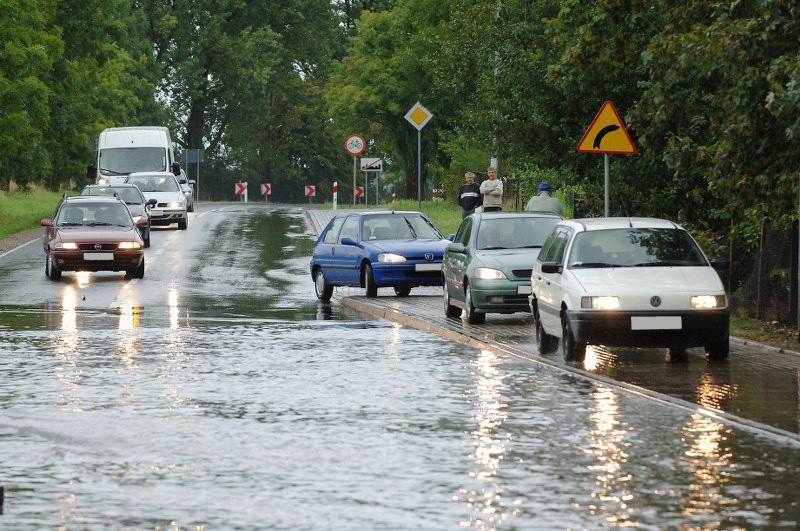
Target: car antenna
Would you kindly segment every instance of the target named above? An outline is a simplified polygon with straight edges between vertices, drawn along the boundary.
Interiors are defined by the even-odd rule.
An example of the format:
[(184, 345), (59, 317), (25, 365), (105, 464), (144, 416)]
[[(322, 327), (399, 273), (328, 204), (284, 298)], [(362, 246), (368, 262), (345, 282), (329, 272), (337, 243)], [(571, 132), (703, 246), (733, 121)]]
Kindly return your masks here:
[(628, 219), (629, 224), (629, 228), (633, 228), (633, 224), (632, 223), (630, 214), (626, 204), (624, 198), (620, 198), (620, 201), (625, 212), (625, 214)]

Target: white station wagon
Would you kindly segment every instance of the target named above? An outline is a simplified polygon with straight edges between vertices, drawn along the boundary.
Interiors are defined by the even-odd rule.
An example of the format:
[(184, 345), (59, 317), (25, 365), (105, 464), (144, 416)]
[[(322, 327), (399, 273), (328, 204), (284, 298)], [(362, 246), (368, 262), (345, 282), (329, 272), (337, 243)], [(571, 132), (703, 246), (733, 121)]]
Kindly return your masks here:
[(685, 357), (684, 349), (704, 346), (708, 360), (725, 360), (729, 353), (729, 307), (724, 287), (714, 267), (726, 267), (724, 262), (715, 263), (713, 267), (692, 237), (680, 226), (668, 220), (648, 218), (593, 218), (560, 221), (545, 243), (534, 265), (531, 278), (532, 292), (529, 298), (540, 354), (550, 353), (557, 348), (557, 338), (561, 338), (563, 354), (566, 360), (584, 361), (587, 344), (636, 347), (667, 347), (676, 358)]

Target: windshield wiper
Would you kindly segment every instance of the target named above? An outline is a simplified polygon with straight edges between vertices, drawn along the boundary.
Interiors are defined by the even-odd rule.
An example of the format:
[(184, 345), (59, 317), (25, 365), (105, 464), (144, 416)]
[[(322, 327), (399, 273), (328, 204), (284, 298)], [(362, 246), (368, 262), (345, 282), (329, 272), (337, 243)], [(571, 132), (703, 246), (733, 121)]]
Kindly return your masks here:
[(101, 168), (100, 170), (101, 174), (102, 172), (106, 172), (115, 175), (127, 175), (127, 173), (123, 172), (121, 172), (105, 168)]
[(495, 250), (506, 249), (506, 247), (502, 246), (486, 246), (488, 247), (483, 247), (479, 250)]
[(680, 266), (687, 265), (683, 262), (669, 261), (655, 261), (651, 262), (644, 262), (635, 264), (630, 267), (663, 267), (676, 266)]
[(109, 226), (113, 225), (112, 223), (108, 222), (96, 221), (94, 221), (90, 223), (87, 225), (92, 226)]
[(599, 262), (579, 262), (571, 265), (572, 268), (601, 268), (620, 267), (620, 264), (615, 264)]
[(416, 230), (415, 232), (414, 228), (408, 220), (407, 218), (404, 218), (404, 220), (408, 226), (410, 230), (412, 235), (412, 239), (417, 239)]

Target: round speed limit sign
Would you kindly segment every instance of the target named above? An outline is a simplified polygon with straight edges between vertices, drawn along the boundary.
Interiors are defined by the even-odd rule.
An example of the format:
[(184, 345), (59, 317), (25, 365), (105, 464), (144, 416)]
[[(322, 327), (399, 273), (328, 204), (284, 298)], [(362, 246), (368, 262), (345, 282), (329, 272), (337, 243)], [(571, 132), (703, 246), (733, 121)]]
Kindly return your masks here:
[(361, 154), (365, 151), (366, 143), (363, 137), (357, 134), (353, 134), (348, 137), (345, 142), (345, 149), (347, 153), (353, 156), (356, 156)]

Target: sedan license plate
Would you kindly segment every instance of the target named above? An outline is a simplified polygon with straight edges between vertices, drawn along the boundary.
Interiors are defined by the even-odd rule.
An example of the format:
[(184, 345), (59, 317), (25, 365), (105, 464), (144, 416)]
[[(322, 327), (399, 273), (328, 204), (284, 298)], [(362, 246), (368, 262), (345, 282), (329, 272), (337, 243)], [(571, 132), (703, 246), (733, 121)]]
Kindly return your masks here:
[(415, 271), (419, 272), (424, 271), (439, 271), (443, 268), (441, 262), (436, 264), (415, 264)]
[(530, 285), (521, 285), (523, 286), (518, 286), (517, 291), (518, 294), (523, 295), (527, 295), (532, 294), (532, 286)]
[(157, 209), (151, 209), (150, 212), (151, 216), (162, 216), (163, 214), (163, 210)]
[(682, 321), (680, 316), (654, 316), (650, 317), (634, 316), (631, 319), (631, 330), (664, 330), (668, 329), (673, 330), (680, 330), (682, 327)]
[(114, 259), (114, 253), (96, 253), (88, 252), (83, 254), (84, 260), (91, 261), (109, 261)]

